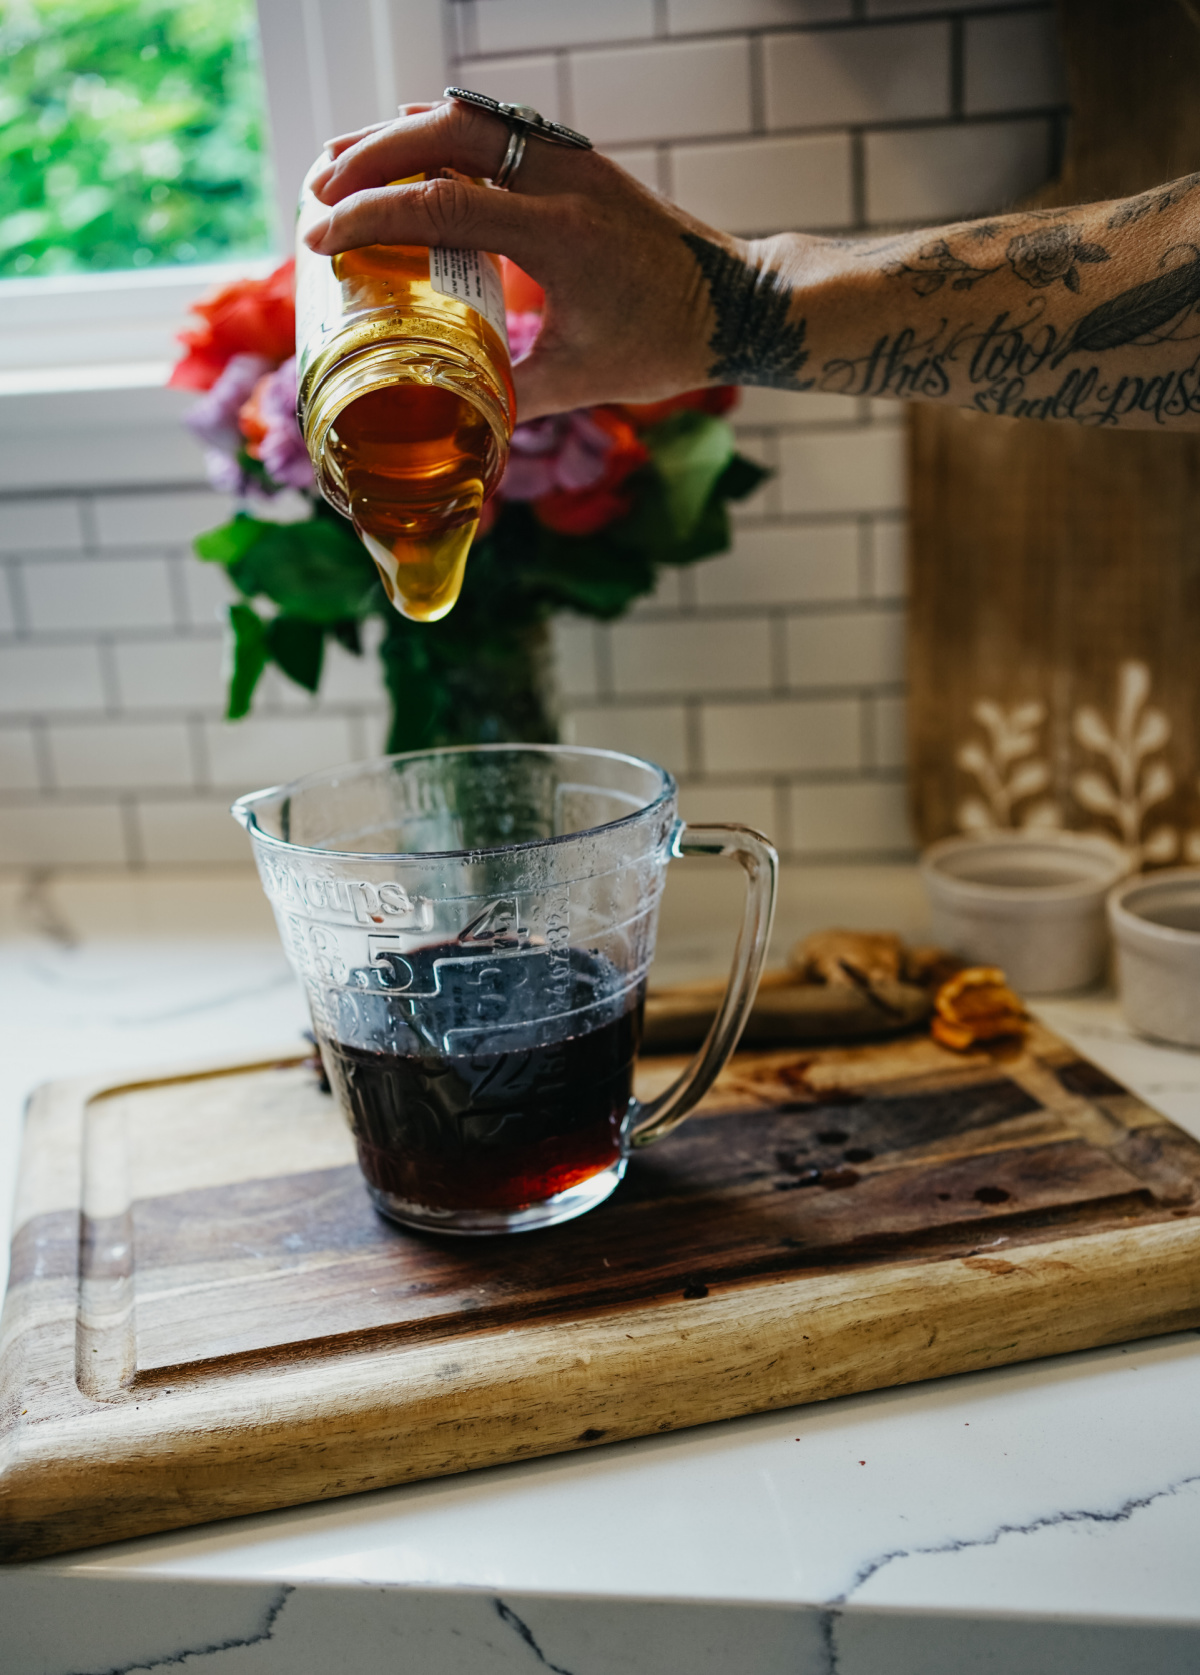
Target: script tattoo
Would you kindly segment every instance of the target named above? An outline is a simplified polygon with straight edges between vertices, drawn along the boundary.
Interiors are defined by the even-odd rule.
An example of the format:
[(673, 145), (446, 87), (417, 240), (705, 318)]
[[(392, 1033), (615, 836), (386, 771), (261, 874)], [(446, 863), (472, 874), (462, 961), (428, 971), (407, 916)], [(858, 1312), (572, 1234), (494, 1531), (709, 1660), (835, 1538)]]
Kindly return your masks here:
[(808, 360), (805, 320), (789, 322), (790, 290), (771, 268), (754, 268), (716, 244), (697, 235), (681, 234), (706, 280), (717, 323), (708, 345), (717, 357), (709, 369), (709, 377), (719, 381), (797, 389), (811, 387), (811, 380), (801, 385), (797, 376)]
[[(1200, 299), (1200, 248), (1177, 246), (1190, 254), (1184, 263), (1101, 304), (1062, 330), (1045, 319), (1046, 298), (1033, 299), (1022, 318), (1004, 309), (983, 326), (970, 322), (953, 325), (944, 317), (932, 331), (906, 328), (880, 336), (864, 356), (826, 361), (815, 387), (831, 393), (934, 399), (947, 397), (965, 379), (971, 391), (971, 405), (982, 413), (1070, 421), (1109, 428), (1133, 413), (1150, 414), (1158, 423), (1200, 413), (1200, 349), (1176, 366), (1156, 375), (1106, 375), (1097, 357), (1130, 344), (1197, 344), (1196, 314)], [(1058, 372), (1069, 356), (1084, 360), (1065, 370), (1048, 391), (1039, 375)], [(1043, 393), (1030, 393), (1033, 380), (1043, 384)]]

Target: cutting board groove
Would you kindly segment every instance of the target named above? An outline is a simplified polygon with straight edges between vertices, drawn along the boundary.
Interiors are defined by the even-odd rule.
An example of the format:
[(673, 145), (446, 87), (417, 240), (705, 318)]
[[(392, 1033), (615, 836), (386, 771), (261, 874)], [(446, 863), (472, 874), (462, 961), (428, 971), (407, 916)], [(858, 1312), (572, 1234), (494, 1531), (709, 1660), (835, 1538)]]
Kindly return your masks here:
[[(922, 1037), (854, 1048), (739, 1054), (686, 1128), (636, 1160), (610, 1203), (574, 1224), (518, 1239), (458, 1242), (402, 1232), (373, 1214), (346, 1128), (300, 1058), (129, 1081), (51, 1084), (35, 1097), (27, 1122), (9, 1289), (0, 1334), (0, 1557), (11, 1561), (140, 1534), (1200, 1324), (1200, 1146), (1054, 1037), (1036, 1029), (1024, 1051), (956, 1056)], [(675, 1073), (676, 1061), (646, 1059), (639, 1074), (644, 1097)]]

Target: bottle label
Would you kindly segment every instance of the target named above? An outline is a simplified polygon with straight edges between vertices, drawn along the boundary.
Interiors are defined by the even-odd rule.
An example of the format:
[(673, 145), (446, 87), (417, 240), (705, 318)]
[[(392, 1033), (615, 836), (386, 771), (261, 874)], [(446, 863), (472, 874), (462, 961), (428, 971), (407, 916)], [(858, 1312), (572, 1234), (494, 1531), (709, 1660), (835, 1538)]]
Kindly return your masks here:
[(507, 338), (503, 284), (495, 262), (480, 251), (429, 247), (429, 271), (432, 288), (438, 293), (464, 302), (481, 314), (495, 330), (507, 347)]

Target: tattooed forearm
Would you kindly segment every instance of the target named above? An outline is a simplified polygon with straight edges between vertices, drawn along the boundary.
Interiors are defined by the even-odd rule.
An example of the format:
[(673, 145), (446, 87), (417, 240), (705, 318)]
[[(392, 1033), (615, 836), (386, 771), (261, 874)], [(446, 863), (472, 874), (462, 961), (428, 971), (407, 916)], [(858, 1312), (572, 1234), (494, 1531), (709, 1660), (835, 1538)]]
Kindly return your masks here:
[(692, 233), (683, 233), (683, 240), (693, 255), (706, 282), (717, 324), (707, 344), (717, 358), (707, 371), (710, 379), (747, 385), (803, 388), (797, 380), (809, 357), (805, 343), (806, 321), (788, 322), (792, 294), (779, 275), (769, 268), (755, 268), (718, 245)]
[(711, 379), (863, 396), (952, 401), (984, 413), (1061, 420), (1099, 426), (1200, 426), (1200, 184), (1200, 173), (1124, 202), (1035, 211), (867, 241), (789, 236), (746, 247), (745, 257), (692, 232), (681, 234), (706, 283), (715, 325), (708, 340)]

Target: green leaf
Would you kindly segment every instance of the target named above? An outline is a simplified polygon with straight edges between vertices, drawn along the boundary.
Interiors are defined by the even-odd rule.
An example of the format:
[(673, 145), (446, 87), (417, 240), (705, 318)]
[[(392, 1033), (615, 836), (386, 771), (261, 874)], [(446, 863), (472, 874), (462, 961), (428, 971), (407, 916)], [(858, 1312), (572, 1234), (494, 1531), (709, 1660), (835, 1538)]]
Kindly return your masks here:
[(235, 586), (248, 598), (264, 594), (290, 615), (323, 625), (366, 614), (372, 606), (378, 573), (367, 552), (347, 526), (320, 517), (298, 523), (260, 525), (260, 534), (237, 559), (226, 564)]
[(265, 632), (266, 647), (270, 657), (289, 678), (308, 691), (315, 693), (319, 685), (323, 661), (324, 631), (322, 627), (305, 619), (281, 613), (267, 624)]
[(230, 522), (195, 538), (193, 546), (198, 557), (209, 562), (216, 562), (228, 566), (243, 558), (259, 539), (262, 534), (274, 526), (240, 512)]
[(649, 432), (645, 439), (650, 450), (654, 468), (664, 485), (666, 493), (666, 507), (676, 538), (686, 540), (701, 516), (713, 490), (736, 453), (736, 444), (732, 427), (722, 418), (691, 410), (684, 410), (673, 415)]
[(717, 492), (722, 498), (739, 501), (747, 497), (771, 475), (770, 469), (740, 454), (736, 454), (718, 480)]
[(229, 606), (228, 613), (233, 639), (232, 669), (229, 680), (226, 719), (237, 721), (248, 713), (255, 688), (268, 659), (266, 626), (252, 608), (246, 604), (236, 603)]
[(385, 682), (391, 701), (391, 725), (387, 747), (389, 752), (426, 748), (435, 742), (444, 686), (432, 676), (426, 651), (417, 635), (410, 632), (412, 625), (397, 617), (388, 627), (380, 652)]

